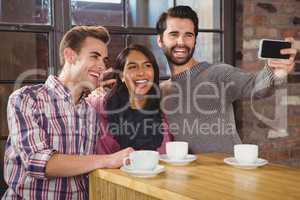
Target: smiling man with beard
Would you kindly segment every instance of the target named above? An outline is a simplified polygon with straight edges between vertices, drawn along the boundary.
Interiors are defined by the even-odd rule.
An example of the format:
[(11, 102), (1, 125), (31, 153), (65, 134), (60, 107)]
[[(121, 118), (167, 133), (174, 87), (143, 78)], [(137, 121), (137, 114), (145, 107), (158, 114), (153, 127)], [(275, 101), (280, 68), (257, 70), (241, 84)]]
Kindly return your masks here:
[[(166, 114), (170, 130), (174, 135), (176, 140), (185, 141), (189, 142), (190, 153), (211, 152), (232, 152), (233, 145), (241, 142), (236, 130), (232, 101), (244, 98), (260, 97), (265, 96), (276, 83), (282, 83), (288, 73), (293, 70), (295, 63), (294, 61), (297, 50), (293, 48), (282, 50), (281, 54), (289, 54), (290, 58), (286, 60), (268, 60), (266, 66), (261, 70), (255, 74), (244, 72), (238, 68), (225, 64), (213, 64), (203, 61), (199, 62), (193, 58), (198, 32), (198, 18), (196, 13), (189, 6), (176, 6), (163, 13), (156, 24), (158, 45), (162, 48), (168, 60), (171, 72), (171, 79), (161, 84), (162, 96), (161, 104), (163, 112)], [(287, 38), (285, 41), (294, 42), (293, 38)], [(193, 128), (196, 121), (200, 128)]]

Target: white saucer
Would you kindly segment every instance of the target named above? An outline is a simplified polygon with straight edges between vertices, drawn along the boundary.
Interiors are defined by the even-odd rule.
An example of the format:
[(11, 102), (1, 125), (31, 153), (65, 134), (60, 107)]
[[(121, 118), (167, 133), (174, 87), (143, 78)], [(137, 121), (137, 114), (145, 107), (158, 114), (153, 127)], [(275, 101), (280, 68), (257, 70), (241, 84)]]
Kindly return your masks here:
[(259, 157), (255, 163), (238, 163), (234, 157), (227, 157), (229, 158), (225, 158), (224, 161), (227, 164), (231, 165), (235, 167), (246, 169), (253, 169), (268, 164), (268, 161), (264, 159), (260, 158)]
[(192, 162), (197, 159), (197, 156), (190, 154), (187, 155), (184, 159), (180, 160), (176, 160), (168, 158), (167, 154), (162, 154), (164, 155), (160, 155), (160, 160), (167, 163), (174, 165), (178, 165), (178, 166), (180, 165), (181, 166), (189, 164), (191, 162)]
[(155, 169), (150, 171), (146, 170), (135, 170), (128, 167), (122, 166), (120, 169), (125, 172), (128, 173), (128, 174), (136, 177), (147, 178), (153, 177), (160, 173), (165, 171), (165, 167), (162, 165), (157, 165), (157, 167)]

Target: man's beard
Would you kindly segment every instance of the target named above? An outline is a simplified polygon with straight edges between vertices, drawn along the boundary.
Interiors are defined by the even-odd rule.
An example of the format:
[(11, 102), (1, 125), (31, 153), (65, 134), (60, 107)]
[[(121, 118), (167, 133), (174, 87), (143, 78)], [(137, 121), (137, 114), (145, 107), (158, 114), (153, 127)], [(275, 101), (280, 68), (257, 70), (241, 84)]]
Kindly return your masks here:
[[(172, 64), (179, 65), (183, 65), (189, 62), (193, 55), (195, 49), (195, 45), (192, 49), (188, 47), (185, 45), (176, 45), (170, 48), (169, 48), (164, 45), (163, 44), (162, 50), (163, 48), (164, 53), (168, 60)], [(174, 56), (173, 57), (172, 51), (173, 53), (175, 48), (185, 48), (186, 52), (187, 50), (187, 55), (184, 57), (179, 59)]]

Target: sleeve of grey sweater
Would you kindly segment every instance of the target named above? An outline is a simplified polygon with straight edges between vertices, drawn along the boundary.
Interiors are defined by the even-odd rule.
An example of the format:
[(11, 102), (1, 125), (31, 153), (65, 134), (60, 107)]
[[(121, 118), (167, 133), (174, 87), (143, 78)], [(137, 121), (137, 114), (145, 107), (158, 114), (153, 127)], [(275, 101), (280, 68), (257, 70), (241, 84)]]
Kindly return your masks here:
[(252, 73), (246, 72), (240, 69), (241, 68), (234, 67), (230, 65), (224, 64), (214, 65), (214, 73), (218, 83), (223, 83), (222, 87), (228, 100), (233, 101), (240, 99), (249, 98), (251, 97), (258, 98), (266, 96), (273, 92), (275, 84), (280, 86), (284, 81), (284, 79), (280, 79), (275, 77), (273, 72), (267, 65), (261, 70), (256, 73)]

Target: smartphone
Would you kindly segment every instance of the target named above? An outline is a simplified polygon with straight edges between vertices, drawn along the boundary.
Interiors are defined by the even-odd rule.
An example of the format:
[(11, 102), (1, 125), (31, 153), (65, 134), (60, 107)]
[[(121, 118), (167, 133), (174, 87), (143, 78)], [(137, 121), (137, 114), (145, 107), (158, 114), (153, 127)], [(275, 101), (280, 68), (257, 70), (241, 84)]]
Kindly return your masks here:
[(291, 44), (292, 43), (281, 40), (262, 39), (260, 42), (258, 57), (261, 59), (270, 59), (268, 58), (275, 59), (289, 59), (290, 55), (282, 55), (280, 52), (281, 49), (284, 49), (291, 48)]

